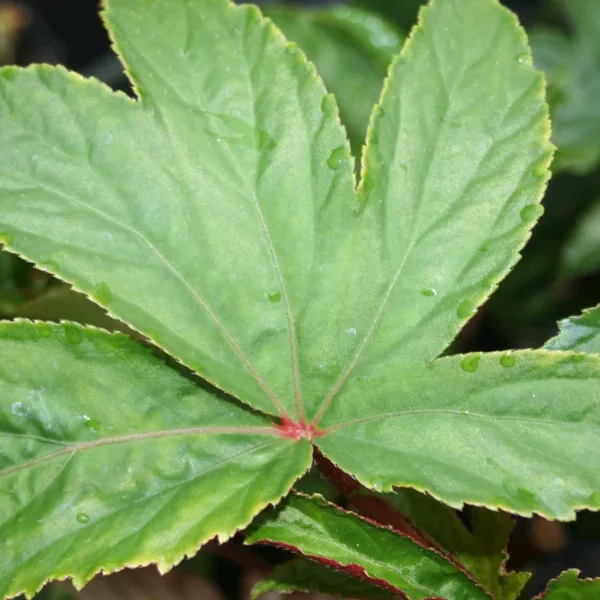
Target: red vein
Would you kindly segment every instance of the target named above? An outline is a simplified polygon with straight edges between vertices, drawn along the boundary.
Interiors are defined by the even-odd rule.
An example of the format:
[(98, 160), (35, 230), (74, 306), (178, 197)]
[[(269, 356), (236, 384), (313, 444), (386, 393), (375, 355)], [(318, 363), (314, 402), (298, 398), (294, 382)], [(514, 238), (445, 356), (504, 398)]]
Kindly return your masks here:
[(278, 430), (271, 427), (194, 427), (135, 434), (77, 443), (62, 443), (64, 447), (60, 450), (45, 455), (27, 462), (0, 470), (0, 477), (33, 467), (65, 454), (79, 452), (104, 446), (180, 436), (193, 436), (207, 434), (230, 434), (279, 436)]

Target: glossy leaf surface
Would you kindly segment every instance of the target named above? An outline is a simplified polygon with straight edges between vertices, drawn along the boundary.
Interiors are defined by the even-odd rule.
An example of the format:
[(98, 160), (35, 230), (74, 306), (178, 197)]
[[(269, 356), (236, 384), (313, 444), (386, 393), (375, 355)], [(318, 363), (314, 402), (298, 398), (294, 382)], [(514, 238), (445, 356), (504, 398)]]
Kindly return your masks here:
[(336, 95), (342, 120), (348, 131), (354, 156), (360, 155), (372, 109), (378, 101), (384, 78), (394, 54), (400, 51), (402, 39), (399, 33), (393, 25), (375, 13), (345, 6), (337, 6), (312, 10), (293, 7), (267, 7), (264, 14), (273, 19), (289, 40), (296, 42), (307, 54), (308, 58), (315, 64), (328, 90)]
[(565, 319), (559, 323), (560, 331), (558, 335), (546, 343), (545, 347), (552, 350), (564, 350), (578, 352), (584, 352), (600, 354), (600, 306), (586, 310), (582, 315)]
[(515, 600), (530, 576), (528, 573), (508, 573), (505, 569), (505, 564), (508, 558), (507, 549), (509, 536), (513, 528), (513, 520), (508, 514), (493, 511), (474, 506), (471, 516), (471, 530), (466, 526), (454, 509), (444, 505), (427, 495), (406, 488), (392, 494), (355, 495), (351, 501), (352, 505), (358, 508), (361, 513), (385, 525), (393, 526), (398, 518), (409, 520), (404, 526), (415, 526), (417, 531), (459, 561), (496, 600)]
[(265, 542), (294, 550), (354, 575), (388, 587), (391, 592), (403, 594), (410, 600), (423, 600), (433, 598), (451, 598), (455, 600), (486, 600), (491, 598), (464, 573), (440, 554), (429, 548), (425, 548), (409, 538), (400, 536), (391, 529), (381, 527), (328, 504), (318, 497), (308, 498), (291, 495), (280, 510), (268, 512), (251, 527), (247, 543)]
[(571, 570), (564, 573), (557, 579), (551, 582), (546, 592), (539, 597), (538, 600), (595, 600), (600, 593), (600, 580), (583, 580), (578, 578), (578, 571)]
[(163, 364), (146, 350), (124, 336), (68, 324), (53, 326), (24, 321), (0, 326), (0, 537), (0, 597), (10, 597), (25, 591), (29, 596), (50, 578), (72, 577), (79, 587), (100, 570), (108, 571), (155, 562), (163, 572), (213, 537), (226, 539), (248, 524), (257, 512), (280, 499), (309, 465), (311, 453), (308, 443), (281, 439), (265, 417), (256, 416), (223, 397), (213, 395)]

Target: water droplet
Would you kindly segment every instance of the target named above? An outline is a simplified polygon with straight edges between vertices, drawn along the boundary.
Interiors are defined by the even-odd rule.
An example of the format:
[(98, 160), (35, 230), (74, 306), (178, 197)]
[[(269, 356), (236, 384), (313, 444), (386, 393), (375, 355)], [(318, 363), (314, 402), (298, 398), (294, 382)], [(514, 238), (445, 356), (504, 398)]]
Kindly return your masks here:
[(73, 325), (65, 325), (65, 336), (68, 343), (75, 345), (81, 343), (83, 338), (81, 330), (77, 326)]
[(94, 291), (96, 299), (103, 304), (110, 304), (113, 299), (112, 293), (109, 287), (105, 282), (100, 282), (96, 287)]
[(352, 336), (356, 336), (357, 333), (356, 330), (357, 329), (351, 328), (346, 331), (347, 334)]
[(285, 49), (285, 53), (291, 56), (294, 56), (298, 54), (299, 50), (298, 46), (296, 44), (292, 43), (287, 45)]
[(421, 291), (422, 295), (429, 297), (433, 297), (437, 295), (437, 290), (436, 290), (432, 288), (428, 288)]
[(109, 133), (106, 137), (105, 140), (105, 142), (107, 145), (112, 143), (114, 138), (113, 136), (114, 135)]
[(502, 367), (509, 368), (515, 366), (516, 362), (516, 358), (511, 352), (507, 352), (507, 353), (502, 355), (500, 359), (500, 363)]
[(96, 432), (101, 428), (101, 424), (98, 420), (92, 419), (88, 419), (84, 422), (84, 426), (91, 431)]
[(334, 149), (331, 154), (327, 161), (328, 167), (333, 170), (337, 170), (343, 164), (347, 157), (347, 152), (345, 147), (341, 146)]
[(526, 206), (521, 210), (520, 215), (522, 220), (527, 223), (533, 222), (542, 216), (544, 212), (543, 206), (539, 204), (531, 204)]
[(470, 354), (464, 357), (461, 362), (461, 367), (464, 371), (469, 372), (476, 372), (479, 366), (481, 358), (481, 353), (477, 353), (475, 354)]
[(32, 161), (34, 162), (38, 161), (39, 156), (37, 154), (33, 154), (32, 157)]
[(280, 292), (276, 292), (268, 295), (269, 301), (273, 303), (277, 303), (281, 301), (282, 295)]
[(23, 417), (28, 416), (28, 412), (25, 406), (20, 402), (16, 402), (11, 405), (11, 411), (14, 415)]
[(574, 354), (570, 359), (571, 362), (577, 364), (578, 364), (584, 361), (586, 357), (586, 355), (584, 354)]
[(323, 98), (321, 105), (321, 109), (323, 113), (329, 114), (334, 110), (335, 104), (335, 98), (333, 94), (326, 94)]
[(476, 304), (471, 300), (463, 300), (459, 305), (457, 309), (457, 316), (462, 319), (468, 318), (474, 314), (476, 309)]
[(516, 58), (517, 62), (521, 64), (528, 62), (529, 56), (529, 54), (527, 53), (521, 53), (516, 56)]
[(83, 512), (82, 512), (78, 514), (76, 518), (78, 522), (82, 524), (86, 524), (88, 523), (90, 519), (89, 515)]

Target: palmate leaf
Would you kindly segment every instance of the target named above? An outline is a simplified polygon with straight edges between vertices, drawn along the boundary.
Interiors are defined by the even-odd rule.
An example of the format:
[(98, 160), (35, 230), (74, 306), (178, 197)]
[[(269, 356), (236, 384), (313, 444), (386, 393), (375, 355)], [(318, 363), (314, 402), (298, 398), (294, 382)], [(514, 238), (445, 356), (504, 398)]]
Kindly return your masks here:
[(246, 543), (267, 543), (293, 550), (370, 582), (376, 583), (408, 600), (429, 600), (435, 598), (450, 598), (454, 600), (489, 600), (490, 596), (459, 567), (434, 550), (421, 545), (409, 538), (400, 536), (391, 529), (379, 526), (327, 503), (318, 497), (311, 498), (291, 495), (279, 510), (264, 514), (252, 525)]
[(83, 585), (94, 573), (155, 562), (163, 572), (211, 538), (227, 539), (267, 504), (277, 502), (310, 463), (310, 446), (305, 440), (298, 444), (280, 437), (268, 419), (254, 415), (230, 401), (212, 394), (170, 369), (129, 338), (71, 324), (51, 326), (24, 321), (0, 326), (0, 425), (2, 445), (0, 455), (0, 597), (11, 597), (23, 591), (31, 595), (48, 579), (72, 576), (76, 585)]
[[(394, 66), (372, 120), (360, 184), (355, 190), (353, 163), (335, 103), (302, 53), (252, 6), (235, 6), (227, 0), (110, 0), (104, 16), (139, 96), (135, 102), (99, 84), (48, 66), (0, 70), (0, 237), (10, 249), (71, 283), (195, 372), (252, 407), (282, 420), (276, 429), (269, 420), (241, 412), (238, 419), (260, 419), (272, 439), (269, 467), (278, 489), (265, 485), (263, 500), (228, 497), (214, 517), (210, 496), (196, 495), (197, 536), (186, 537), (172, 504), (173, 521), (155, 522), (139, 552), (166, 567), (209, 535), (228, 535), (285, 492), (309, 463), (309, 439), (339, 466), (373, 489), (390, 490), (394, 485), (421, 488), (454, 507), (467, 502), (569, 519), (579, 507), (600, 508), (600, 475), (593, 471), (599, 428), (600, 357), (545, 351), (436, 359), (515, 262), (538, 216), (552, 151), (542, 77), (532, 67), (525, 36), (512, 15), (494, 0), (433, 0)], [(52, 554), (67, 562), (37, 572), (24, 558), (40, 546), (30, 522), (13, 515), (7, 523), (25, 548), (9, 557), (17, 582), (3, 585), (34, 589), (47, 577), (70, 573), (81, 583), (102, 563), (81, 564), (67, 551)], [(160, 424), (161, 430), (212, 426), (212, 415), (195, 416), (193, 407), (183, 424)], [(47, 523), (47, 536), (60, 535), (65, 497), (60, 495)], [(1, 444), (13, 470), (24, 460), (12, 436)], [(99, 407), (124, 393), (118, 377), (109, 395), (79, 399)], [(104, 553), (112, 568), (142, 562), (138, 555)], [(229, 436), (210, 446), (217, 454), (236, 460)], [(169, 383), (153, 382), (147, 397), (169, 398)], [(206, 390), (200, 402), (205, 411), (225, 400)], [(35, 504), (35, 490), (25, 489), (15, 506)], [(66, 484), (81, 488), (81, 475), (65, 469)], [(210, 493), (227, 495), (232, 489), (211, 483)], [(21, 400), (4, 393), (2, 410)], [(152, 519), (152, 511), (139, 511), (138, 519)], [(22, 427), (35, 427), (35, 420), (24, 417)], [(131, 476), (149, 467), (132, 464)], [(85, 552), (103, 552), (91, 542)], [(11, 372), (21, 365), (13, 356)]]
[(545, 344), (545, 348), (552, 350), (559, 350), (600, 354), (600, 305), (584, 311), (582, 315), (565, 319), (559, 323), (560, 333)]
[(595, 600), (600, 593), (600, 580), (579, 579), (579, 573), (575, 570), (571, 570), (564, 573), (558, 578), (550, 583), (547, 590), (536, 599), (538, 600)]

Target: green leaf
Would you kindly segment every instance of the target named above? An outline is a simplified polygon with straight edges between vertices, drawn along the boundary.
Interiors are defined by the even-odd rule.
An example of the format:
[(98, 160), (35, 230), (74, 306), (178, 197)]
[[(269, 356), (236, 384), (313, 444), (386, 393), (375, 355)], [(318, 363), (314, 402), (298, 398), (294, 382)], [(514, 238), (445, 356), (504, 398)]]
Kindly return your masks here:
[(582, 315), (565, 319), (559, 323), (559, 334), (546, 343), (545, 348), (552, 350), (559, 350), (594, 353), (600, 354), (600, 305), (584, 311)]
[(384, 516), (387, 507), (394, 507), (402, 517), (406, 518), (423, 533), (445, 551), (455, 557), (496, 600), (515, 600), (530, 576), (528, 573), (506, 573), (505, 568), (508, 540), (513, 528), (513, 519), (503, 512), (494, 512), (478, 507), (474, 508), (472, 514), (472, 531), (467, 528), (454, 509), (444, 505), (427, 495), (421, 494), (413, 490), (405, 489), (392, 494), (360, 495), (353, 497), (352, 504), (359, 507), (362, 513), (377, 520), (378, 516), (369, 511), (365, 513), (363, 509), (374, 500), (384, 505), (373, 504), (372, 510), (380, 510)]
[(272, 19), (289, 39), (296, 42), (307, 54), (309, 59), (314, 62), (329, 91), (335, 94), (339, 104), (341, 117), (348, 130), (354, 155), (359, 156), (364, 141), (371, 112), (379, 97), (385, 76), (393, 55), (400, 50), (402, 38), (395, 27), (375, 13), (355, 8), (340, 5), (336, 6), (311, 10), (290, 7), (265, 7), (265, 14)]
[[(58, 68), (3, 69), (0, 79), (0, 123), (4, 138), (0, 153), (0, 236), (9, 247), (59, 275), (212, 382), (265, 412), (294, 416), (302, 412), (300, 377), (312, 375), (321, 340), (302, 324), (302, 313), (319, 300), (319, 288), (328, 287), (333, 298), (349, 285), (343, 272), (332, 282), (331, 272), (336, 258), (353, 240), (340, 243), (337, 238), (359, 231), (353, 211), (353, 168), (345, 134), (338, 121), (335, 103), (302, 55), (252, 6), (235, 7), (225, 0), (209, 0), (192, 8), (185, 2), (143, 4), (138, 0), (114, 0), (105, 14), (142, 99), (135, 103), (93, 81), (83, 80)], [(338, 308), (333, 306), (318, 321), (333, 344), (349, 337), (340, 328)], [(297, 339), (306, 339), (301, 353)], [(332, 154), (339, 160), (331, 168)]]
[(371, 10), (376, 10), (399, 23), (401, 27), (407, 30), (415, 24), (420, 7), (425, 4), (425, 0), (352, 0), (352, 4), (369, 8)]
[[(600, 506), (600, 475), (594, 466), (600, 458), (600, 415), (597, 409), (600, 375), (600, 356), (541, 350), (455, 356), (436, 360), (426, 368), (371, 372), (368, 382), (354, 386), (346, 404), (335, 403), (322, 422), (326, 434), (316, 440), (323, 453), (345, 471), (352, 473), (365, 485), (378, 491), (391, 491), (393, 486), (415, 487), (454, 507), (459, 508), (465, 503), (501, 508), (527, 516), (537, 512), (550, 518), (572, 520), (576, 510)], [(358, 397), (368, 406), (368, 411), (360, 404)]]
[(571, 570), (565, 572), (558, 578), (550, 583), (547, 590), (537, 600), (596, 600), (600, 591), (600, 580), (578, 579), (579, 572), (575, 570)]
[(0, 536), (4, 544), (0, 558), (0, 597), (11, 597), (24, 591), (29, 597), (48, 579), (71, 577), (79, 587), (99, 571), (110, 572), (124, 567), (156, 563), (162, 573), (214, 536), (224, 540), (246, 526), (256, 513), (285, 494), (310, 463), (310, 444), (281, 439), (267, 418), (256, 416), (227, 399), (205, 390), (164, 365), (149, 352), (124, 336), (68, 324), (52, 326), (23, 321), (0, 326)]
[(357, 579), (342, 571), (337, 571), (322, 564), (302, 558), (297, 558), (275, 568), (269, 576), (253, 588), (251, 596), (252, 600), (259, 598), (264, 594), (271, 592), (277, 592), (281, 594), (291, 594), (297, 592), (326, 594), (344, 598), (359, 598), (367, 600), (390, 600), (398, 596), (365, 581)]
[(578, 223), (564, 249), (562, 270), (565, 277), (580, 277), (588, 275), (600, 270), (600, 201), (597, 201), (582, 218)]
[(401, 536), (389, 528), (383, 528), (325, 502), (317, 496), (312, 498), (293, 496), (286, 500), (282, 508), (275, 513), (267, 513), (251, 527), (246, 543), (268, 543), (297, 551), (309, 557), (366, 580), (386, 586), (392, 592), (406, 596), (408, 600), (423, 600), (431, 598), (451, 598), (455, 600), (489, 599), (488, 595), (463, 572), (443, 556), (430, 548), (423, 547), (410, 538)]

